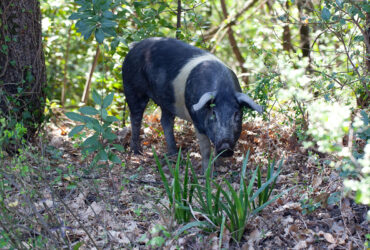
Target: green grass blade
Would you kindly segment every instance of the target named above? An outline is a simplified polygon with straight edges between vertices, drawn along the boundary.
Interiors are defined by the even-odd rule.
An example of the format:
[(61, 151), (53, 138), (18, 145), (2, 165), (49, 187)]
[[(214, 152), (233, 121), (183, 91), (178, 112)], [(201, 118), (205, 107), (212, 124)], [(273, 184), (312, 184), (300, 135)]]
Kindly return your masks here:
[(194, 221), (189, 223), (177, 230), (176, 234), (174, 236), (175, 238), (179, 236), (185, 231), (191, 228), (196, 227), (209, 228), (214, 227), (211, 224), (205, 221)]
[(195, 171), (193, 167), (191, 167), (191, 169), (193, 180), (193, 185), (196, 191), (196, 197), (195, 197), (198, 201), (201, 207), (206, 207), (206, 203), (203, 197), (203, 194), (201, 186), (199, 183), (199, 180)]
[(235, 215), (238, 227), (239, 227), (241, 223), (244, 223), (240, 220), (243, 218), (243, 214), (244, 212), (242, 207), (241, 204), (239, 197), (237, 194), (237, 192), (235, 190), (227, 180), (225, 180), (225, 182), (228, 187), (230, 192), (231, 192), (231, 196), (233, 200)]
[(275, 196), (270, 200), (265, 203), (257, 208), (253, 210), (252, 215), (254, 215), (258, 213), (263, 209), (270, 204), (275, 201), (286, 193), (290, 191), (290, 190), (295, 187), (292, 187), (288, 189)]
[(219, 189), (223, 196), (226, 200), (226, 204), (223, 202), (220, 203), (221, 206), (223, 210), (227, 215), (230, 220), (230, 223), (233, 225), (237, 224), (236, 223), (236, 216), (235, 218), (233, 211), (232, 213), (233, 205), (231, 198), (228, 193), (224, 190), (222, 188), (220, 185), (213, 181), (214, 185)]
[(152, 147), (153, 156), (154, 156), (161, 178), (165, 188), (165, 190), (169, 199), (169, 200), (172, 205), (173, 200), (172, 193), (169, 186), (168, 181), (164, 173), (162, 166), (156, 153), (154, 147)]
[(211, 168), (209, 165), (206, 172), (206, 183), (205, 190), (206, 194), (207, 208), (207, 212), (209, 215), (213, 215), (212, 200), (212, 189), (210, 184), (211, 180), (210, 176), (211, 174)]
[(222, 216), (221, 228), (220, 229), (219, 244), (219, 248), (217, 249), (221, 249), (222, 245), (223, 234), (224, 232), (226, 217), (224, 216)]
[[(270, 190), (268, 194), (268, 196), (269, 198), (272, 192), (275, 187), (276, 182), (277, 178), (276, 178), (272, 184)], [(278, 171), (280, 171), (282, 167), (284, 160), (284, 158), (282, 158), (279, 164), (279, 166), (277, 170)]]
[[(245, 182), (246, 169), (249, 158), (250, 151), (248, 149), (248, 151), (245, 157), (244, 158), (240, 179), (240, 185), (241, 189), (239, 193), (240, 197), (238, 198), (242, 201), (244, 200), (242, 198), (243, 194), (246, 192), (246, 188), (245, 190), (244, 188), (245, 185), (242, 184)], [(242, 203), (243, 207), (244, 206), (243, 202)]]
[(257, 172), (259, 168), (260, 167), (257, 167), (253, 174), (251, 179), (250, 179), (247, 191), (249, 198), (251, 195), (251, 193), (253, 189), (253, 185), (256, 178)]
[(267, 181), (267, 182), (262, 185), (253, 195), (251, 199), (252, 200), (253, 200), (258, 196), (259, 196), (260, 193), (264, 191), (267, 186), (271, 184), (280, 173), (281, 170), (280, 170), (276, 172), (275, 175), (268, 180)]

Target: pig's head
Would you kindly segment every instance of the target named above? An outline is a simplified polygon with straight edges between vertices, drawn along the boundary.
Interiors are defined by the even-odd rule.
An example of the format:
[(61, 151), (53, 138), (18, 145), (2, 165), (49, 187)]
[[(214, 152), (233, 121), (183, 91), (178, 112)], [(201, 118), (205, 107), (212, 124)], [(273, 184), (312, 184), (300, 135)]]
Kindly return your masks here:
[(254, 102), (250, 97), (243, 93), (238, 92), (228, 93), (213, 91), (215, 92), (208, 92), (203, 94), (197, 103), (193, 105), (193, 110), (196, 112), (201, 112), (202, 116), (202, 123), (204, 131), (215, 147), (216, 154), (222, 153), (221, 156), (226, 157), (232, 156), (234, 147), (241, 134), (242, 122), (242, 107), (245, 106), (262, 113), (262, 107)]

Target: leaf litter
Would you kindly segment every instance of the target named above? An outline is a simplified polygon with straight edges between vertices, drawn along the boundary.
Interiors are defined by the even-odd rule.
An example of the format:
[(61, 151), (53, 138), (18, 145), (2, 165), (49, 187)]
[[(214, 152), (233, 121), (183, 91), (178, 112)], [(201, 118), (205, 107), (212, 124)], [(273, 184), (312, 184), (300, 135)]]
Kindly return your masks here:
[[(223, 249), (364, 249), (365, 235), (370, 232), (366, 217), (367, 207), (356, 204), (353, 200), (341, 196), (342, 186), (341, 179), (336, 171), (323, 163), (326, 159), (310, 155), (298, 142), (290, 128), (280, 126), (278, 121), (268, 123), (261, 121), (247, 122), (243, 123), (243, 131), (236, 147), (234, 156), (225, 160), (216, 170), (215, 180), (227, 179), (234, 182), (232, 186), (237, 187), (243, 157), (247, 150), (251, 151), (248, 167), (251, 172), (258, 166), (266, 166), (269, 159), (286, 159), (276, 185), (276, 193), (282, 192), (290, 187), (295, 186), (287, 194), (268, 206), (248, 222), (243, 239), (240, 243), (235, 243), (231, 237), (231, 232), (224, 230), (221, 241), (219, 232), (207, 233), (195, 227), (175, 238), (171, 237), (180, 227), (161, 204), (168, 204), (152, 153), (153, 146), (159, 155), (165, 154), (166, 148), (163, 131), (160, 125), (158, 113), (144, 116), (142, 135), (143, 155), (134, 155), (127, 151), (119, 155), (123, 162), (122, 167), (116, 164), (110, 169), (97, 169), (85, 175), (87, 165), (80, 152), (60, 129), (66, 130), (69, 121), (59, 126), (50, 123), (48, 130), (49, 146), (60, 153), (60, 157), (54, 160), (51, 153), (44, 155), (55, 169), (59, 168), (68, 177), (61, 180), (53, 187), (70, 211), (63, 208), (62, 202), (52, 197), (47, 187), (40, 191), (45, 199), (34, 202), (39, 212), (52, 210), (65, 224), (65, 237), (72, 246), (82, 242), (80, 249), (124, 249), (148, 249), (157, 247), (155, 239), (164, 239), (160, 248), (167, 249), (219, 249), (220, 243)], [(175, 129), (175, 138), (185, 157), (188, 153), (197, 172), (201, 173), (199, 148), (191, 124), (181, 120), (176, 120)], [(117, 142), (128, 150), (130, 132), (128, 128), (122, 128), (115, 132), (118, 136)], [(17, 207), (17, 194), (15, 193), (5, 201), (9, 207)], [(71, 165), (75, 172), (74, 176), (68, 175)], [(74, 182), (76, 187), (69, 191), (68, 186)], [(49, 174), (56, 177), (58, 172)]]

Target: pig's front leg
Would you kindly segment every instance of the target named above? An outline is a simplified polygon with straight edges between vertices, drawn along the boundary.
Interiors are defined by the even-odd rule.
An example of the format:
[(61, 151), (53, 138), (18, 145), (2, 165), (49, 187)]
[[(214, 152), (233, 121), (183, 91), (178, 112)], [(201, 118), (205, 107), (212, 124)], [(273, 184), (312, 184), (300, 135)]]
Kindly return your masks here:
[(166, 141), (167, 145), (167, 150), (169, 155), (174, 155), (178, 152), (174, 136), (173, 128), (174, 126), (174, 120), (175, 116), (169, 112), (164, 109), (162, 109), (161, 124), (164, 131)]
[(200, 150), (202, 158), (202, 167), (203, 173), (206, 173), (208, 166), (211, 153), (211, 144), (209, 139), (205, 134), (199, 133), (197, 129), (195, 129), (196, 133), (196, 134), (200, 148)]

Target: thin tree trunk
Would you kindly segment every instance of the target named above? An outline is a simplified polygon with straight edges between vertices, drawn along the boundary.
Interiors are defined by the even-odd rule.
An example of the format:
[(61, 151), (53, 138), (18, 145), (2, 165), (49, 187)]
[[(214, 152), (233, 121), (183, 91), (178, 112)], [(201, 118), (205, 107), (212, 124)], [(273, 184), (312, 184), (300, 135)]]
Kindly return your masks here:
[[(248, 86), (249, 82), (248, 76), (246, 75), (247, 71), (247, 70), (244, 66), (245, 60), (242, 55), (236, 41), (233, 31), (231, 27), (228, 27), (227, 29), (228, 37), (230, 44), (234, 53), (236, 57), (240, 68), (243, 75), (242, 79), (246, 86)], [(221, 0), (221, 5), (223, 14), (225, 19), (229, 18), (226, 5), (225, 0)]]
[(181, 0), (178, 0), (177, 13), (177, 24), (176, 35), (176, 39), (180, 39), (181, 29), (181, 15), (182, 9), (181, 4)]
[[(302, 52), (302, 56), (305, 57), (310, 57), (310, 33), (309, 26), (305, 24), (302, 24), (299, 31), (300, 35), (300, 40), (301, 38), (300, 44)], [(307, 8), (306, 5), (306, 0), (300, 0), (298, 2), (297, 0), (298, 11), (299, 9), (299, 14), (301, 21), (305, 17), (305, 13)]]
[(91, 82), (93, 74), (97, 64), (98, 59), (100, 52), (100, 47), (98, 46), (96, 50), (96, 51), (91, 68), (89, 74), (89, 76), (86, 81), (83, 94), (82, 99), (81, 101), (86, 104), (87, 103), (90, 90)]
[[(283, 30), (283, 34), (282, 38), (283, 42), (283, 50), (287, 51), (288, 52), (293, 51), (293, 47), (291, 41), (291, 35), (289, 23), (289, 18), (288, 16), (287, 23), (284, 25)], [(286, 10), (289, 14), (290, 3), (288, 0), (286, 3)]]

